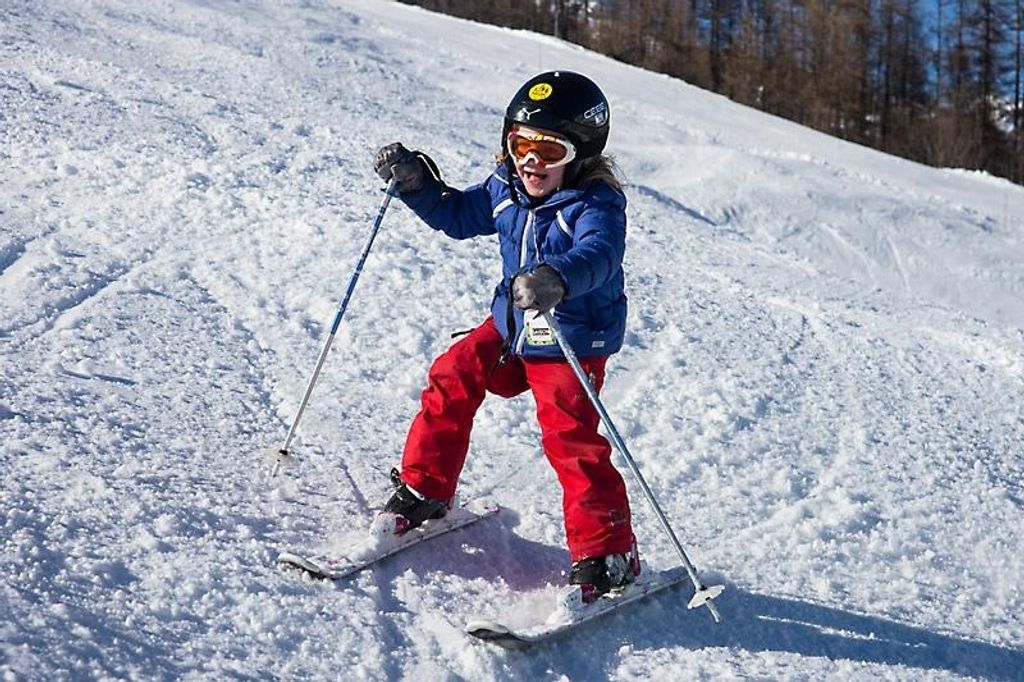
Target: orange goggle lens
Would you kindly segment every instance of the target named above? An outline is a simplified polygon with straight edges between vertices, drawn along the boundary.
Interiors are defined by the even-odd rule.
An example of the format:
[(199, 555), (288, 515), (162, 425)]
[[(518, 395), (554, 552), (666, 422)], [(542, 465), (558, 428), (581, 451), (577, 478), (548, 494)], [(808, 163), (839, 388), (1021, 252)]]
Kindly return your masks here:
[(542, 164), (547, 167), (555, 167), (565, 165), (572, 161), (575, 156), (575, 148), (571, 143), (563, 139), (524, 129), (519, 129), (509, 134), (507, 146), (509, 152), (518, 164), (524, 164), (532, 155), (535, 162)]

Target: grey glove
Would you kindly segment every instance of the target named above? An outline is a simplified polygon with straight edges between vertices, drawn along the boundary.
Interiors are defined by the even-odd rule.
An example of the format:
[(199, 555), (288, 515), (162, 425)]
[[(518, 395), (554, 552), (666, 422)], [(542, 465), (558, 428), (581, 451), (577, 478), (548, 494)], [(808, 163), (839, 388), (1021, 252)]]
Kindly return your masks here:
[(416, 154), (407, 149), (402, 143), (397, 142), (384, 146), (378, 150), (373, 163), (373, 170), (385, 181), (390, 181), (393, 176), (396, 180), (396, 189), (401, 193), (416, 191), (423, 187), (425, 170), (423, 164)]
[(547, 312), (560, 302), (566, 294), (566, 288), (560, 276), (555, 269), (548, 265), (542, 264), (529, 272), (519, 274), (513, 279), (511, 287), (514, 306), (524, 310), (531, 309)]

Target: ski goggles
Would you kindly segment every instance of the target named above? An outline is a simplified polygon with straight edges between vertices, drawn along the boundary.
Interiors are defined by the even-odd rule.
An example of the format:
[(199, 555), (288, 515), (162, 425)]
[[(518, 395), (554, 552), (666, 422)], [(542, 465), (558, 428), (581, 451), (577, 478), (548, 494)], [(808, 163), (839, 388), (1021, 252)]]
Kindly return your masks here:
[(555, 168), (569, 164), (576, 157), (576, 149), (572, 143), (562, 138), (546, 134), (533, 129), (522, 127), (516, 127), (510, 132), (507, 139), (507, 150), (517, 165), (523, 165), (532, 158), (534, 162), (547, 168)]

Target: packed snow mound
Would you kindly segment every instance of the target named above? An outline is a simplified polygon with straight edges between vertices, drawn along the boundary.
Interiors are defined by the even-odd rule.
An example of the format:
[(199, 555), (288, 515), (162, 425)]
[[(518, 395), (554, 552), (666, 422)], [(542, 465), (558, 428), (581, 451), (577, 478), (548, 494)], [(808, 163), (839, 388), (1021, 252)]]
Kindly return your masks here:
[[(6, 0), (0, 9), (0, 664), (5, 679), (424, 679), (959, 678), (1019, 679), (1024, 666), (1024, 460), (1024, 190), (980, 174), (923, 167), (831, 138), (544, 36), (474, 24), (379, 0), (126, 2)], [(610, 364), (603, 400), (687, 549), (708, 580), (726, 582), (720, 627), (703, 611), (686, 611), (687, 590), (673, 591), (557, 645), (510, 655), (464, 637), (468, 619), (542, 611), (566, 576), (559, 489), (542, 455), (530, 397), (485, 402), (475, 429), (462, 495), (492, 497), (505, 508), (496, 518), (422, 546), (342, 585), (317, 584), (279, 571), (273, 559), (283, 549), (326, 548), (365, 528), (385, 497), (430, 361), (450, 343), (450, 333), (481, 322), (501, 267), (493, 239), (454, 242), (428, 229), (397, 201), (388, 213), (298, 435), (298, 464), (273, 480), (261, 453), (282, 441), (383, 194), (369, 164), (378, 146), (398, 139), (431, 155), (454, 187), (480, 181), (491, 171), (506, 100), (529, 75), (551, 68), (579, 70), (597, 80), (612, 101), (610, 149), (628, 182), (627, 286), (631, 304), (627, 346)], [(633, 485), (634, 524), (651, 571), (679, 561)]]

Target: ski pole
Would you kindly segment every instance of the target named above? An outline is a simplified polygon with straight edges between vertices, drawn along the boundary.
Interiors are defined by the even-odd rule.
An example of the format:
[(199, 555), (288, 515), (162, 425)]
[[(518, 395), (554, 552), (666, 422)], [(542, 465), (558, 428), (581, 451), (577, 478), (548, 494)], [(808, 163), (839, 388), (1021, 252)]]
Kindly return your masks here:
[(385, 195), (354, 271), (351, 276), (346, 291), (335, 316), (329, 333), (325, 341), (311, 377), (308, 383), (296, 414), (282, 446), (278, 448), (273, 448), (267, 453), (275, 460), (271, 477), (276, 477), (282, 465), (290, 456), (289, 447), (326, 359), (355, 288), (357, 282), (391, 200), (395, 195), (396, 180), (393, 176), (385, 190)]
[(694, 567), (670, 525), (667, 518), (661, 508), (609, 416), (574, 352), (563, 335), (550, 310), (541, 314), (552, 330), (559, 345), (594, 407), (595, 407), (615, 446), (636, 478), (646, 498), (682, 560), (685, 569), (695, 589), (695, 593), (687, 607), (691, 609), (706, 605), (716, 623), (721, 623), (721, 617), (712, 600), (724, 591), (724, 585), (705, 587), (698, 576)]

